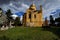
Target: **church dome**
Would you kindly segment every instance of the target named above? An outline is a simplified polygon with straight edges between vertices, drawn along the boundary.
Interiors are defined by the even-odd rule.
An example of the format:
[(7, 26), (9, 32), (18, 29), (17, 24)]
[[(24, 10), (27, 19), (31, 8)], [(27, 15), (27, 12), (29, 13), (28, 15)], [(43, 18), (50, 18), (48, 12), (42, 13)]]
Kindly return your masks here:
[(35, 4), (31, 4), (30, 7), (30, 9), (35, 10), (36, 10), (36, 8)]

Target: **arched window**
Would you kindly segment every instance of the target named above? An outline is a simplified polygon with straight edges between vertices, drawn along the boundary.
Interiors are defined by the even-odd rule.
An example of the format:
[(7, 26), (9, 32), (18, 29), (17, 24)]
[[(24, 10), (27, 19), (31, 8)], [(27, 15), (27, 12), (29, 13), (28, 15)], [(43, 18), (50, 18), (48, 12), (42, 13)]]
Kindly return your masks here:
[(36, 15), (34, 15), (34, 18), (36, 18)]
[(31, 19), (31, 14), (29, 14), (29, 19)]

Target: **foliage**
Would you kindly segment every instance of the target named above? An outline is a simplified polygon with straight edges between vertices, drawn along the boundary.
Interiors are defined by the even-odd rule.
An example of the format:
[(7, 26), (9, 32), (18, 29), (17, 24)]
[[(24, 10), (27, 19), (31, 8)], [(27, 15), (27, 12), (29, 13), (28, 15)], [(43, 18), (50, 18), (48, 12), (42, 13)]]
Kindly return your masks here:
[(44, 26), (48, 26), (48, 20), (46, 16), (44, 23)]
[(60, 17), (58, 18), (56, 18), (55, 21), (57, 24), (57, 26), (60, 26)]
[(60, 17), (58, 18), (55, 19), (56, 22), (60, 22)]
[(8, 21), (8, 26), (10, 23), (10, 22), (13, 18), (11, 16), (12, 14), (10, 9), (8, 9), (6, 13)]
[(9, 19), (9, 21), (13, 18), (11, 16), (12, 14), (10, 9), (8, 9), (6, 13), (8, 21)]
[(16, 18), (14, 22), (15, 26), (18, 26), (20, 23), (20, 17), (16, 17)]
[(3, 9), (1, 8), (0, 8), (1, 11)]
[(50, 17), (50, 26), (54, 26), (55, 24), (55, 22), (51, 14)]

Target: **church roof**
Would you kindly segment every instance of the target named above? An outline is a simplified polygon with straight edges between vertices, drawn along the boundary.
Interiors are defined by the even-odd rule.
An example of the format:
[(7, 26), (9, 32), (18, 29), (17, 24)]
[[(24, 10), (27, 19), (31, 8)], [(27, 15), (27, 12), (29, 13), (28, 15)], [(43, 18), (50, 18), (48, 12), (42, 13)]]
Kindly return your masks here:
[(33, 11), (36, 12), (40, 13), (42, 11), (38, 10)]
[(33, 6), (35, 6), (35, 4), (31, 4), (31, 8)]
[(34, 10), (36, 10), (36, 8), (35, 4), (31, 4), (29, 9)]

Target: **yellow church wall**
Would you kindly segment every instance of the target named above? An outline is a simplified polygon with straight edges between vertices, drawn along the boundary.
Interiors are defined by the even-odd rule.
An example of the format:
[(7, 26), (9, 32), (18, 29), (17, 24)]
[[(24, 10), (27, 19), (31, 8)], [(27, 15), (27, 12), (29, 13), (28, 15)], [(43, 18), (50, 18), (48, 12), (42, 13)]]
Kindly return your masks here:
[[(22, 19), (24, 19), (24, 22), (22, 22), (26, 25), (36, 27), (42, 27), (43, 21), (42, 16), (42, 12), (37, 13), (39, 12), (35, 10), (37, 9), (33, 6), (34, 7), (30, 7), (34, 9), (34, 10), (27, 9), (26, 13), (24, 17), (26, 16), (27, 17)], [(29, 15), (30, 14), (31, 14), (31, 18), (30, 20)], [(36, 18), (33, 16), (36, 15)], [(34, 12), (35, 11), (37, 12)], [(30, 12), (31, 12), (32, 13), (30, 13)]]

